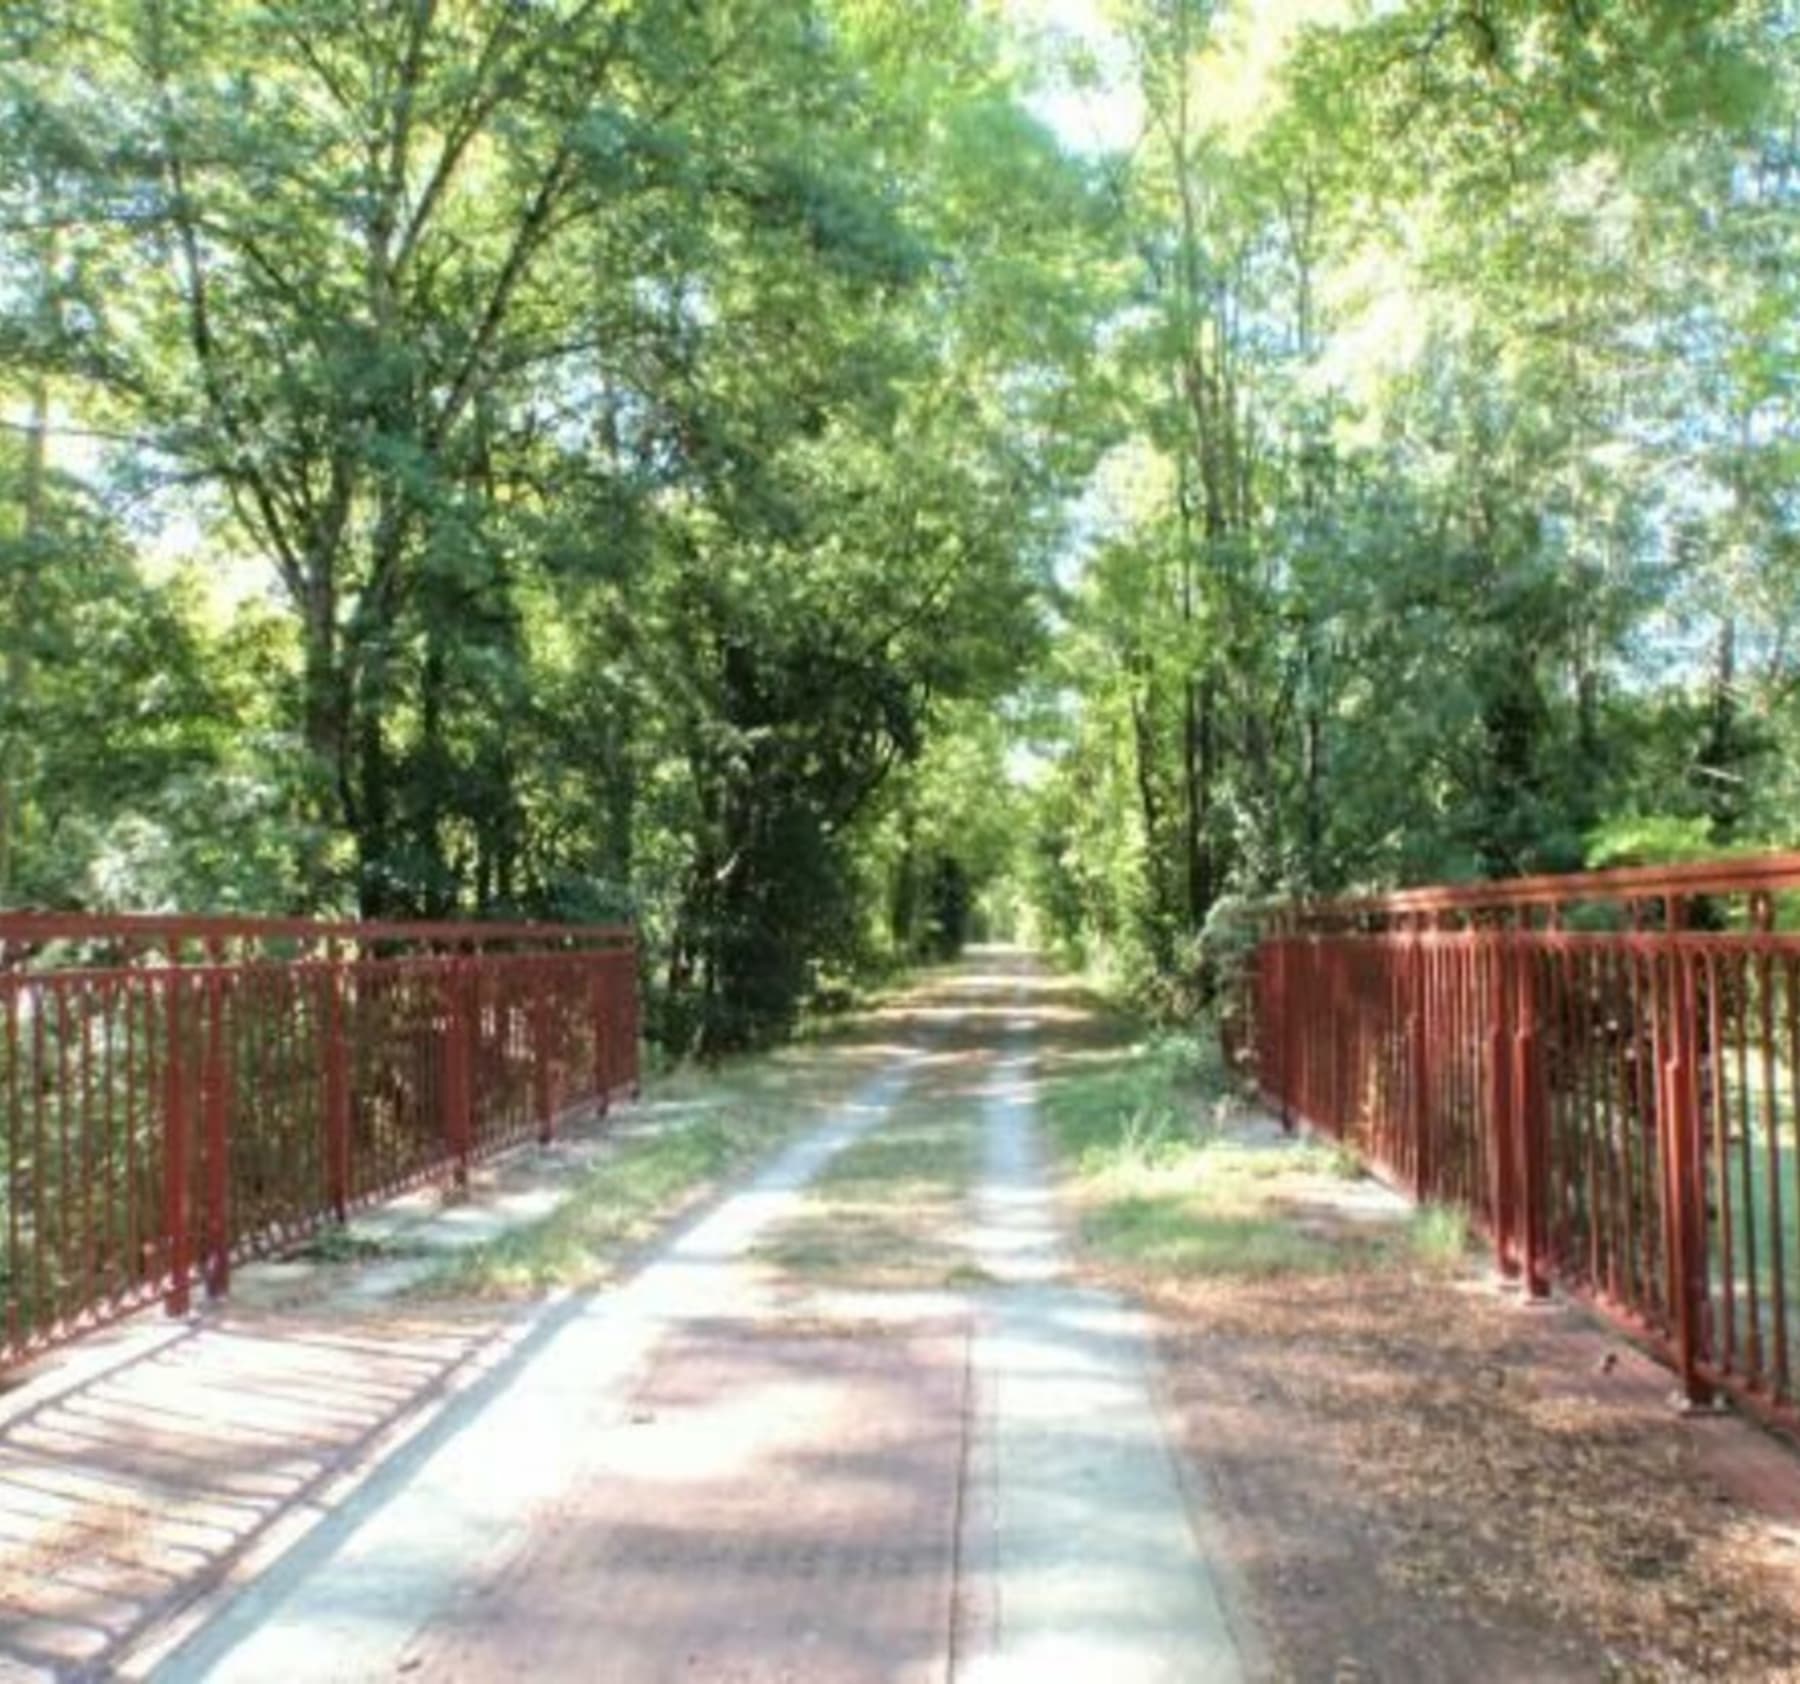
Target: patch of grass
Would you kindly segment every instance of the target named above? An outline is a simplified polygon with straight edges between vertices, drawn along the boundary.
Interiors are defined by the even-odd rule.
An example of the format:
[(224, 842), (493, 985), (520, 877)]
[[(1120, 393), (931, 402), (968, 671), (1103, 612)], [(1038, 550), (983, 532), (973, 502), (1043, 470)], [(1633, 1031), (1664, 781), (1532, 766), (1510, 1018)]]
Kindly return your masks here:
[(1148, 1286), (1162, 1279), (1229, 1277), (1252, 1279), (1361, 1270), (1415, 1248), (1421, 1260), (1448, 1254), (1455, 1237), (1443, 1222), (1412, 1234), (1404, 1220), (1385, 1226), (1348, 1220), (1334, 1209), (1340, 1182), (1361, 1180), (1364, 1172), (1354, 1153), (1339, 1145), (1280, 1137), (1265, 1125), (1249, 1126), (1212, 1034), (1147, 1035), (1055, 1077), (1045, 1087), (1044, 1114), (1068, 1192), (1079, 1213), (1083, 1247), (1095, 1260)]
[(766, 1129), (735, 1127), (709, 1116), (670, 1124), (659, 1131), (628, 1140), (589, 1173), (568, 1199), (547, 1217), (447, 1260), (416, 1290), (432, 1296), (505, 1296), (536, 1293), (555, 1287), (596, 1285), (612, 1274), (622, 1256), (700, 1198), (774, 1136)]
[(928, 1096), (901, 1103), (883, 1127), (847, 1149), (825, 1167), (813, 1187), (821, 1197), (850, 1199), (870, 1198), (898, 1204), (941, 1197), (966, 1182), (972, 1159), (972, 1135), (964, 1122)]
[(1434, 1204), (1422, 1207), (1412, 1214), (1408, 1229), (1409, 1248), (1414, 1259), (1430, 1271), (1441, 1273), (1453, 1272), (1466, 1264), (1470, 1242), (1470, 1229), (1467, 1213), (1454, 1207)]
[(1276, 1142), (1251, 1145), (1228, 1137), (1205, 1142), (1199, 1147), (1208, 1174), (1257, 1181), (1304, 1175), (1330, 1181), (1355, 1181), (1363, 1178), (1364, 1169), (1354, 1152), (1336, 1143), (1295, 1137)]
[(1057, 1156), (1081, 1178), (1151, 1172), (1179, 1164), (1217, 1133), (1221, 1105), (1230, 1098), (1230, 1084), (1213, 1041), (1202, 1035), (1156, 1033), (1084, 1061), (1080, 1066), (1050, 1077), (1043, 1085), (1043, 1116)]
[(785, 1274), (838, 1284), (881, 1285), (911, 1284), (922, 1280), (920, 1238), (907, 1220), (897, 1215), (837, 1207), (808, 1213), (787, 1224), (775, 1237), (755, 1249), (755, 1257)]
[(611, 1278), (630, 1254), (753, 1162), (824, 1116), (853, 1089), (864, 1069), (845, 1047), (828, 1055), (817, 1045), (803, 1045), (709, 1069), (682, 1068), (652, 1089), (647, 1123), (637, 1132), (622, 1135), (551, 1215), (449, 1258), (414, 1289), (418, 1295), (491, 1297), (531, 1295), (554, 1288), (595, 1286)]
[(1122, 1157), (1073, 1178), (1072, 1191), (1081, 1211), (1081, 1231), (1085, 1247), (1107, 1264), (1143, 1275), (1266, 1277), (1293, 1274), (1329, 1274), (1365, 1267), (1381, 1259), (1399, 1236), (1356, 1228), (1310, 1206), (1339, 1179), (1339, 1161), (1332, 1149), (1308, 1143), (1247, 1145), (1229, 1138), (1201, 1142), (1182, 1153), (1148, 1165)]
[(1110, 1263), (1165, 1275), (1263, 1278), (1335, 1272), (1344, 1265), (1337, 1247), (1281, 1216), (1214, 1209), (1204, 1200), (1173, 1195), (1131, 1194), (1094, 1205), (1083, 1218), (1083, 1240)]
[(1181, 1153), (1198, 1140), (1203, 1126), (1200, 1108), (1185, 1105), (1175, 1062), (1157, 1039), (1112, 1048), (1042, 1082), (1042, 1116), (1056, 1156), (1083, 1176), (1097, 1175), (1122, 1164), (1144, 1166)]
[(1342, 1180), (1359, 1180), (1366, 1174), (1365, 1167), (1355, 1151), (1343, 1142), (1333, 1142), (1315, 1147), (1325, 1155), (1328, 1162), (1328, 1173)]
[(966, 1261), (956, 1254), (954, 1236), (974, 1173), (978, 1126), (974, 1100), (944, 1093), (942, 1079), (928, 1074), (915, 1094), (902, 1101), (878, 1129), (833, 1159), (808, 1191), (805, 1207), (756, 1247), (755, 1257), (782, 1273), (818, 1284), (924, 1288), (962, 1284), (956, 1277)]

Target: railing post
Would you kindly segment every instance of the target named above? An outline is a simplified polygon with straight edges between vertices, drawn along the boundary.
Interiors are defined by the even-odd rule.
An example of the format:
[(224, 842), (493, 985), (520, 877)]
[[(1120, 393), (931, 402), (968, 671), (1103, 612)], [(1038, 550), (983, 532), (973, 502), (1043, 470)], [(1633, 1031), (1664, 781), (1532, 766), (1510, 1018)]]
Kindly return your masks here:
[(1287, 992), (1290, 1052), (1298, 1039), (1298, 1057), (1292, 1060), (1294, 1105), (1301, 1116), (1316, 1125), (1321, 1115), (1319, 1100), (1320, 1077), (1319, 1072), (1320, 1001), (1318, 948), (1314, 939), (1308, 938), (1304, 945), (1295, 946), (1294, 954), (1301, 959), (1298, 987), (1291, 977)]
[(1489, 989), (1487, 1145), (1489, 1158), (1493, 1232), (1497, 1268), (1505, 1278), (1516, 1278), (1519, 1272), (1515, 1162), (1512, 1144), (1514, 1061), (1507, 1026), (1510, 1017), (1512, 960), (1508, 932), (1502, 929), (1493, 935), (1489, 951)]
[(629, 1096), (634, 1102), (642, 1097), (642, 1075), (640, 1066), (639, 977), (639, 955), (635, 933), (623, 949), (621, 989), (626, 1074)]
[(1347, 1084), (1345, 1068), (1350, 1038), (1348, 1031), (1344, 978), (1344, 958), (1341, 943), (1333, 940), (1326, 951), (1326, 968), (1329, 979), (1328, 987), (1330, 1039), (1326, 1063), (1328, 1079), (1324, 1103), (1325, 1121), (1336, 1139), (1345, 1140), (1347, 1136), (1344, 1096)]
[(446, 996), (445, 1033), (445, 1077), (446, 1143), (452, 1166), (453, 1183), (458, 1189), (467, 1187), (473, 1138), (473, 1095), (472, 1060), (474, 1028), (469, 997), (473, 976), (468, 958), (454, 953), (447, 962), (443, 977)]
[(205, 992), (207, 1017), (203, 1110), (205, 1137), (205, 1281), (208, 1298), (221, 1297), (229, 1290), (230, 1269), (230, 1161), (229, 1070), (226, 1025), (225, 958), (222, 944), (214, 939), (207, 946), (208, 967)]
[(351, 1196), (350, 1125), (350, 1090), (345, 1015), (347, 969), (338, 943), (334, 939), (326, 944), (324, 981), (325, 1005), (325, 1162), (327, 1200), (332, 1218), (341, 1223), (347, 1219)]
[(537, 1126), (537, 1137), (540, 1144), (547, 1145), (553, 1140), (554, 1127), (551, 1070), (551, 1031), (549, 1005), (550, 966), (547, 961), (533, 960), (530, 973), (534, 978), (531, 1001), (533, 1056), (533, 1087)]
[(167, 1244), (169, 1283), (165, 1298), (166, 1313), (174, 1317), (186, 1316), (190, 1307), (189, 1159), (182, 998), (184, 981), (178, 942), (168, 948), (165, 995), (165, 1061), (163, 1075), (163, 1103), (164, 1233)]
[(1516, 1008), (1512, 1094), (1513, 1133), (1516, 1154), (1523, 1283), (1530, 1298), (1545, 1298), (1549, 1292), (1546, 1185), (1547, 1177), (1546, 1137), (1548, 1122), (1541, 1046), (1536, 964), (1533, 949), (1527, 940), (1516, 945)]
[(587, 957), (592, 1028), (593, 1079), (596, 1115), (604, 1117), (610, 1109), (610, 1089), (609, 1024), (607, 990), (607, 955), (603, 952), (590, 952)]
[(1281, 1124), (1290, 1134), (1295, 1130), (1298, 1097), (1295, 1055), (1297, 1037), (1294, 995), (1293, 942), (1285, 931), (1278, 936), (1276, 952), (1279, 961), (1274, 999), (1276, 1058)]
[(1429, 978), (1428, 952), (1420, 931), (1415, 927), (1408, 949), (1411, 988), (1406, 1033), (1410, 1119), (1414, 1160), (1414, 1190), (1416, 1199), (1423, 1203), (1433, 1191), (1435, 1170), (1427, 1088), (1428, 1066), (1426, 1044)]
[(1713, 1390), (1700, 1375), (1705, 1340), (1707, 1222), (1698, 1078), (1697, 1000), (1692, 965), (1675, 940), (1687, 917), (1686, 900), (1671, 896), (1667, 905), (1668, 952), (1667, 1053), (1662, 1073), (1665, 1242), (1668, 1260), (1675, 1354), (1684, 1397), (1688, 1404), (1702, 1407), (1712, 1402)]

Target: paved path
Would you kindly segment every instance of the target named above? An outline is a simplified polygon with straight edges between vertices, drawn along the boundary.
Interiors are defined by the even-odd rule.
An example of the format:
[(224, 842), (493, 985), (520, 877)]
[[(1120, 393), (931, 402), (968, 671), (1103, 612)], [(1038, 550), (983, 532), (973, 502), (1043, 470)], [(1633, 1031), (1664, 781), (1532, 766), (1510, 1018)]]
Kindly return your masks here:
[(984, 1172), (975, 1245), (982, 1268), (1001, 1285), (986, 1302), (975, 1364), (981, 1400), (973, 1470), (958, 1676), (977, 1684), (1079, 1677), (1128, 1684), (1241, 1679), (1246, 1666), (1195, 1525), (1204, 1531), (1156, 1407), (1148, 1333), (1141, 1314), (1116, 1297), (1070, 1284), (1053, 1200), (1036, 1143), (1031, 1017), (1022, 1010), (984, 1102)]
[(508, 1351), (522, 1326), (514, 1305), (408, 1303), (405, 1290), (460, 1250), (545, 1216), (623, 1141), (679, 1124), (693, 1109), (675, 1101), (608, 1117), (587, 1113), (562, 1118), (553, 1145), (530, 1144), (475, 1166), (463, 1196), (447, 1204), (436, 1186), (424, 1186), (352, 1217), (351, 1236), (397, 1254), (352, 1266), (296, 1254), (235, 1269), (230, 1297), (174, 1322), (152, 1312), (126, 1319), (0, 1377), (0, 1684), (46, 1684), (55, 1678), (113, 1677), (129, 1654), (150, 1652), (217, 1586), (246, 1581), (415, 1434), (457, 1393)]
[[(424, 1450), (388, 1466), (362, 1493), (157, 1671), (158, 1678), (230, 1681), (377, 1679), (414, 1669), (464, 1623), (472, 1600), (503, 1600), (523, 1582), (513, 1566), (570, 1523), (569, 1494), (617, 1470), (619, 1430), (651, 1412), (635, 1398), (649, 1358), (663, 1338), (732, 1313), (736, 1270), (763, 1229), (790, 1211), (825, 1161), (878, 1123), (907, 1080), (910, 1057), (902, 1055), (828, 1125), (787, 1149), (752, 1183), (682, 1233), (623, 1287), (594, 1296), (570, 1298), (548, 1315), (502, 1371), (465, 1397), (437, 1427)], [(605, 1583), (603, 1550), (594, 1556), (585, 1658), (561, 1676), (585, 1679), (616, 1637), (617, 1616), (633, 1612)], [(514, 1623), (521, 1640), (529, 1630), (533, 1610), (522, 1606)], [(618, 1516), (622, 1524), (647, 1518), (639, 1501)]]
[[(907, 1047), (840, 1114), (683, 1232), (623, 1288), (555, 1305), (397, 1457), (158, 1667), (159, 1679), (307, 1682), (398, 1678), (924, 1684), (924, 1680), (1225, 1680), (1244, 1674), (1154, 1402), (1144, 1329), (1122, 1303), (1065, 1283), (1052, 1205), (1035, 1147), (1029, 1021), (993, 1015), (992, 1080), (979, 1112), (985, 1164), (972, 1249), (994, 1287), (888, 1315), (834, 1309), (801, 1316), (765, 1297), (747, 1258), (833, 1155), (879, 1125), (924, 1053)], [(993, 955), (952, 982), (953, 995), (992, 1011), (1028, 984), (1022, 962)]]

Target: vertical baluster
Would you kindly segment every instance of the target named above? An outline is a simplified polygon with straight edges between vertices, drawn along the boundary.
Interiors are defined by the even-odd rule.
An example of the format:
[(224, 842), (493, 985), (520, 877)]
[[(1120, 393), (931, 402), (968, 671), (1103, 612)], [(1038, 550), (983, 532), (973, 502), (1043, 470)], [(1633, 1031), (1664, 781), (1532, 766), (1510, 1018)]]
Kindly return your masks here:
[(168, 1273), (166, 1308), (171, 1316), (185, 1316), (190, 1306), (190, 1244), (188, 1228), (189, 1161), (185, 1061), (183, 1038), (183, 976), (178, 948), (171, 947), (168, 966), (162, 974), (165, 1010), (165, 1058), (163, 1074), (163, 1114), (164, 1236)]

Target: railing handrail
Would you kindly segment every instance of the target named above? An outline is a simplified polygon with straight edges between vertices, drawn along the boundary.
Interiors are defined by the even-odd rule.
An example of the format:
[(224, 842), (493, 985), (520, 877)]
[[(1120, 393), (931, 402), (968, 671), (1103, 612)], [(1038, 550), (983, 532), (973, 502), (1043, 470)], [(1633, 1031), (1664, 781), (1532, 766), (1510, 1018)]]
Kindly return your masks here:
[(637, 1089), (640, 1010), (636, 935), (624, 926), (598, 925), (5, 912), (0, 914), (0, 1348), (0, 1366), (159, 1298), (184, 1315), (196, 1283), (219, 1296), (239, 1260), (282, 1246), (363, 1204), (442, 1175), (464, 1184), (474, 1161), (532, 1136), (548, 1144), (562, 1120)]
[(1600, 903), (1628, 904), (1706, 896), (1771, 894), (1800, 887), (1800, 851), (1782, 851), (1731, 859), (1650, 866), (1633, 866), (1404, 889), (1381, 894), (1272, 903), (1264, 910), (1269, 917), (1305, 924), (1330, 919), (1494, 911)]
[[(1800, 929), (1779, 927), (1777, 893), (1800, 887), (1800, 852), (1421, 889), (1264, 910), (1256, 950), (1242, 972), (1257, 1082), (1287, 1120), (1301, 1119), (1354, 1146), (1419, 1198), (1459, 1206), (1490, 1233), (1499, 1269), (1539, 1296), (1557, 1279), (1639, 1331), (1676, 1369), (1689, 1402), (1703, 1403), (1719, 1388), (1789, 1429), (1800, 1429), (1800, 1363), (1793, 1357), (1800, 1292), (1794, 1233), (1800, 1195)], [(1612, 930), (1565, 911), (1610, 906)]]
[(111, 914), (0, 910), (0, 946), (58, 941), (108, 941), (154, 943), (288, 941), (365, 945), (373, 943), (456, 944), (479, 950), (492, 943), (519, 942), (626, 945), (636, 937), (632, 925), (466, 920), (345, 920), (230, 914)]

